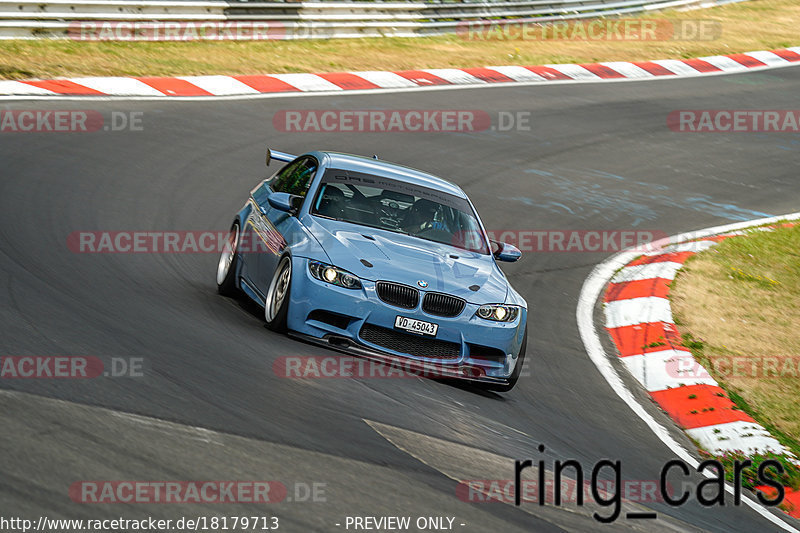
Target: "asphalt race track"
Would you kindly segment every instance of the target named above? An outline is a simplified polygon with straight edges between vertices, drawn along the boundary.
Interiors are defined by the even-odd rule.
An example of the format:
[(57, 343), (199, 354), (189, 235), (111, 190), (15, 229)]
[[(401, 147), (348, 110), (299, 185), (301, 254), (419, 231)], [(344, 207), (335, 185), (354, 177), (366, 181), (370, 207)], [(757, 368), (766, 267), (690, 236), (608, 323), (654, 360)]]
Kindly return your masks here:
[[(0, 355), (82, 355), (144, 358), (144, 376), (135, 378), (0, 380), (0, 507), (18, 516), (80, 518), (209, 516), (214, 514), (279, 516), (282, 532), (345, 531), (345, 516), (452, 516), (457, 531), (774, 531), (775, 526), (746, 506), (702, 507), (694, 500), (678, 508), (656, 502), (642, 505), (658, 513), (657, 521), (625, 518), (603, 527), (584, 509), (465, 502), (456, 497), (457, 479), (513, 479), (513, 459), (578, 459), (588, 472), (600, 459), (621, 460), (625, 480), (654, 480), (673, 455), (608, 386), (587, 357), (576, 328), (575, 310), (580, 287), (593, 266), (612, 253), (527, 252), (519, 263), (502, 267), (530, 305), (528, 359), (531, 371), (510, 394), (494, 395), (424, 379), (284, 379), (272, 372), (275, 358), (290, 355), (332, 355), (329, 351), (270, 332), (252, 306), (215, 294), (216, 254), (78, 254), (66, 247), (72, 231), (226, 230), (250, 189), (264, 176), (263, 155), (266, 146), (293, 153), (320, 148), (372, 155), (427, 170), (457, 182), (472, 197), (488, 228), (500, 230), (650, 230), (669, 235), (720, 224), (797, 211), (800, 200), (800, 135), (787, 133), (677, 133), (667, 128), (666, 115), (677, 109), (795, 109), (800, 88), (800, 67), (732, 75), (644, 82), (527, 86), (404, 93), (192, 102), (168, 101), (6, 101), (0, 110), (89, 109), (103, 113), (143, 111), (143, 131), (80, 133), (0, 133), (0, 323)], [(450, 133), (277, 133), (272, 116), (281, 109), (484, 109), (496, 122), (498, 111), (531, 112), (531, 130)], [(68, 487), (79, 480), (254, 480), (281, 480), (293, 499), (297, 484), (324, 484), (324, 498), (268, 505), (77, 504), (70, 500)]]

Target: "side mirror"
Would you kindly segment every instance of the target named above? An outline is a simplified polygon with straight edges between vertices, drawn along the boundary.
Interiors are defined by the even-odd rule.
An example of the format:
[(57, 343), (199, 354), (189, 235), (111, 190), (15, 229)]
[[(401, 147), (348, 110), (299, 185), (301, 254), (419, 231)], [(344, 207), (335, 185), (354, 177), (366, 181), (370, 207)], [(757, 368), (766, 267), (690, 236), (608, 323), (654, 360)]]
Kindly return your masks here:
[(266, 154), (265, 163), (268, 168), (272, 158), (271, 150), (268, 148), (267, 147)]
[(272, 192), (267, 199), (271, 207), (280, 211), (286, 212), (290, 214), (295, 214), (302, 199), (301, 197), (281, 192)]
[(493, 251), (493, 255), (498, 261), (509, 262), (515, 262), (520, 259), (522, 254), (520, 250), (514, 246), (506, 243), (491, 241), (492, 247), (497, 249)]

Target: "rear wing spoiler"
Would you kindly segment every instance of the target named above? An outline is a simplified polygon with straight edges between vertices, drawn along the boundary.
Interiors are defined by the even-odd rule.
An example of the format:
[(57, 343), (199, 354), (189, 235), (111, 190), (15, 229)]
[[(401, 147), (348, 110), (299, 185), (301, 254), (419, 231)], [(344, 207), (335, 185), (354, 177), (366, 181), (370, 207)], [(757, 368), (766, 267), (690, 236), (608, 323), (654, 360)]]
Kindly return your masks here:
[(271, 160), (286, 162), (290, 162), (294, 160), (297, 156), (290, 154), (282, 152), (270, 150), (269, 147), (266, 152), (266, 165), (269, 166)]

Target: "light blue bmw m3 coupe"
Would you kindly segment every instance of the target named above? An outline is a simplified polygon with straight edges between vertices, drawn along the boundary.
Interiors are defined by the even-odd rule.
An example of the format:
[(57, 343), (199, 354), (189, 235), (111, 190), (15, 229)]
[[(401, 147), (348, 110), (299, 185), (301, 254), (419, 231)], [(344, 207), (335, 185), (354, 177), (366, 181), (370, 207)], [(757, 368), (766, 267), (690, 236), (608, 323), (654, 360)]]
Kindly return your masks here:
[(219, 293), (232, 296), (241, 292), (263, 307), (268, 328), (341, 351), (409, 368), (433, 377), (471, 381), (489, 390), (508, 391), (517, 383), (523, 366), (527, 341), (527, 303), (511, 286), (496, 262), (518, 260), (522, 253), (511, 245), (490, 241), (474, 207), (460, 187), (438, 177), (400, 165), (361, 156), (315, 151), (298, 156), (267, 150), (267, 160), (287, 164), (256, 187), (234, 219), (216, 272)]

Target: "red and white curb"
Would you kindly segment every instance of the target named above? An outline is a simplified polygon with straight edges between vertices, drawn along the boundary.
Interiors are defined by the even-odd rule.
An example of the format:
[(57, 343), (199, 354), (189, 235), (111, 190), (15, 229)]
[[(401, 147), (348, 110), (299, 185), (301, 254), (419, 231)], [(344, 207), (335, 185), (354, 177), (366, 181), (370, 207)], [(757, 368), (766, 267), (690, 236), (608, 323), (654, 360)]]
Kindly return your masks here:
[[(683, 345), (674, 322), (668, 297), (670, 285), (677, 272), (689, 258), (714, 246), (724, 239), (740, 236), (744, 233), (736, 231), (671, 246), (647, 253), (628, 263), (613, 276), (606, 290), (604, 307), (607, 330), (616, 345), (619, 356), (627, 369), (648, 392), (656, 403), (705, 450), (720, 455), (729, 452), (742, 452), (747, 455), (773, 453), (789, 457), (799, 464), (795, 455), (745, 412), (739, 409), (707, 371), (693, 357), (689, 349)], [(800, 493), (787, 487), (784, 501), (793, 507), (787, 514), (800, 519)]]
[(263, 75), (159, 77), (93, 77), (44, 80), (0, 81), (0, 96), (50, 97), (54, 96), (115, 97), (248, 97), (267, 94), (282, 95), (317, 93), (338, 93), (347, 91), (398, 90), (458, 87), (477, 87), (489, 84), (525, 84), (662, 79), (742, 72), (754, 69), (782, 67), (800, 63), (800, 46), (770, 51), (761, 51), (678, 60), (673, 59), (635, 62), (604, 62), (585, 64), (555, 64), (536, 66), (502, 66), (456, 69), (428, 69), (397, 71), (370, 71), (315, 74), (299, 73)]
[(615, 274), (606, 290), (604, 306), (607, 330), (615, 343), (622, 361), (630, 373), (638, 380), (651, 396), (703, 449), (716, 454), (739, 451), (749, 454), (774, 452), (783, 455), (793, 455), (751, 417), (736, 407), (725, 392), (702, 366), (694, 360), (690, 351), (683, 344), (675, 326), (668, 297), (669, 287), (677, 272), (690, 257), (717, 244), (721, 240), (738, 234), (724, 234), (647, 253), (630, 262)]
[[(674, 322), (667, 298), (671, 281), (689, 257), (715, 245), (722, 239), (742, 234), (743, 229), (791, 220), (800, 220), (800, 212), (787, 215), (716, 227), (675, 236), (644, 246), (649, 252), (642, 254), (642, 247), (624, 251), (597, 265), (585, 281), (580, 293), (576, 315), (580, 335), (590, 359), (615, 392), (668, 448), (690, 466), (697, 468), (699, 462), (691, 452), (675, 440), (667, 428), (657, 421), (632, 393), (617, 371), (603, 346), (594, 321), (596, 304), (602, 296), (604, 300), (604, 324), (616, 346), (624, 367), (632, 374), (658, 404), (706, 450), (718, 453), (737, 450), (749, 453), (769, 451), (792, 455), (761, 426), (742, 411), (738, 409), (708, 373), (694, 361), (689, 350), (683, 346)], [(746, 497), (743, 502), (771, 522), (787, 531), (799, 532), (752, 499)], [(800, 492), (787, 491), (785, 501), (794, 505), (793, 517), (800, 514)], [(732, 486), (725, 486), (728, 493), (733, 491)]]

